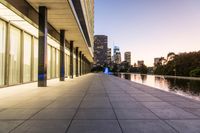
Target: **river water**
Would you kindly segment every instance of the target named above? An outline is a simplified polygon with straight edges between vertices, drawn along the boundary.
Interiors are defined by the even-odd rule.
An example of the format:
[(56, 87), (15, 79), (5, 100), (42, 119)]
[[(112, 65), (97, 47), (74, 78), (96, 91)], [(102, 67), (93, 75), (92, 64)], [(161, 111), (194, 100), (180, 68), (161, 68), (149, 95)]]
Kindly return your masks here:
[(115, 74), (115, 76), (129, 80), (139, 83), (144, 84), (148, 86), (155, 87), (155, 88), (170, 92), (187, 97), (198, 100), (200, 101), (200, 79), (192, 79), (185, 78), (187, 79), (182, 78), (172, 77), (159, 76), (153, 75), (135, 74), (127, 74), (121, 73), (119, 74)]

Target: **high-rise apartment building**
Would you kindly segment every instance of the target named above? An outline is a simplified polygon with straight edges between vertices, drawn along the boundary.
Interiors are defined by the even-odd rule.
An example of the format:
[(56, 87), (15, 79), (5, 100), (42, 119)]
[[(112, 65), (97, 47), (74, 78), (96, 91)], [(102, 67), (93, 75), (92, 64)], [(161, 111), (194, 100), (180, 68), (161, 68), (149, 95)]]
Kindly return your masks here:
[(108, 48), (107, 50), (108, 44), (108, 40), (107, 36), (103, 35), (95, 35), (94, 38), (94, 66), (102, 66), (102, 67), (107, 65), (107, 52)]
[(124, 55), (124, 59), (127, 63), (128, 62), (129, 65), (131, 65), (131, 52), (125, 52)]
[(0, 3), (0, 72), (0, 87), (25, 83), (38, 81), (38, 86), (47, 86), (47, 79), (59, 78), (62, 82), (67, 77), (78, 76), (90, 71), (90, 67), (93, 60), (94, 28), (94, 0), (69, 0), (63, 1), (33, 0), (1, 0)]
[(110, 68), (111, 66), (111, 60), (112, 62), (111, 55), (111, 48), (108, 48), (107, 51), (107, 63)]

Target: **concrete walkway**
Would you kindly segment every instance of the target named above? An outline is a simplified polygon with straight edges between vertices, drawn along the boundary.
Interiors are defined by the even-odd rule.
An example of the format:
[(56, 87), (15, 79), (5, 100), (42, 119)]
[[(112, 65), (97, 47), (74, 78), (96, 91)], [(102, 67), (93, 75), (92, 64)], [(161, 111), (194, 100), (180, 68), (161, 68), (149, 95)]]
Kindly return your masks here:
[(37, 88), (35, 83), (28, 84), (11, 87), (0, 89), (0, 133), (12, 132), (17, 133), (174, 133), (178, 132), (185, 133), (200, 133), (200, 102), (189, 99), (170, 93), (138, 84), (112, 76), (108, 76), (103, 74), (89, 74), (84, 76), (63, 82), (59, 82), (55, 80), (49, 81), (49, 87), (43, 88)]

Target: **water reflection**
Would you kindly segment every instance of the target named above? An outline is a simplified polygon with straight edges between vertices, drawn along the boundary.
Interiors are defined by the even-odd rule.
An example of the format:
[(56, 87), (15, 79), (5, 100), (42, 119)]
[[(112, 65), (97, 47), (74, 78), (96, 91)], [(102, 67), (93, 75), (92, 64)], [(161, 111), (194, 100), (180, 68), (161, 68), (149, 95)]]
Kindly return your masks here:
[(200, 80), (188, 79), (171, 78), (166, 78), (163, 76), (159, 76), (139, 74), (123, 74), (117, 73), (119, 74), (115, 74), (116, 76), (129, 80), (133, 81), (147, 85), (158, 88), (163, 90), (168, 91), (189, 97), (195, 99), (200, 100)]

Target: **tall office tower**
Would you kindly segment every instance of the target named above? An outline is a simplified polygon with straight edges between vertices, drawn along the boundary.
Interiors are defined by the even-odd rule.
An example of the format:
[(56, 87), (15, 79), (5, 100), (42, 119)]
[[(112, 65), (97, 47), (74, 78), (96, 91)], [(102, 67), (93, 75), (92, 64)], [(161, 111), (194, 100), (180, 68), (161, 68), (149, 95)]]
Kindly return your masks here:
[(114, 46), (113, 53), (113, 62), (117, 64), (120, 64), (121, 62), (121, 55), (120, 48), (118, 46)]
[(114, 56), (117, 52), (120, 52), (120, 48), (118, 46), (114, 46), (113, 51)]
[(124, 59), (127, 63), (128, 62), (129, 65), (131, 65), (131, 52), (125, 52), (124, 55)]
[(115, 62), (116, 64), (120, 64), (121, 62), (121, 52), (116, 52), (115, 57)]
[(106, 35), (95, 35), (94, 38), (94, 66), (102, 66), (102, 67), (107, 65), (107, 53), (108, 39)]
[(107, 51), (107, 63), (110, 68), (111, 66), (111, 48), (108, 48)]

